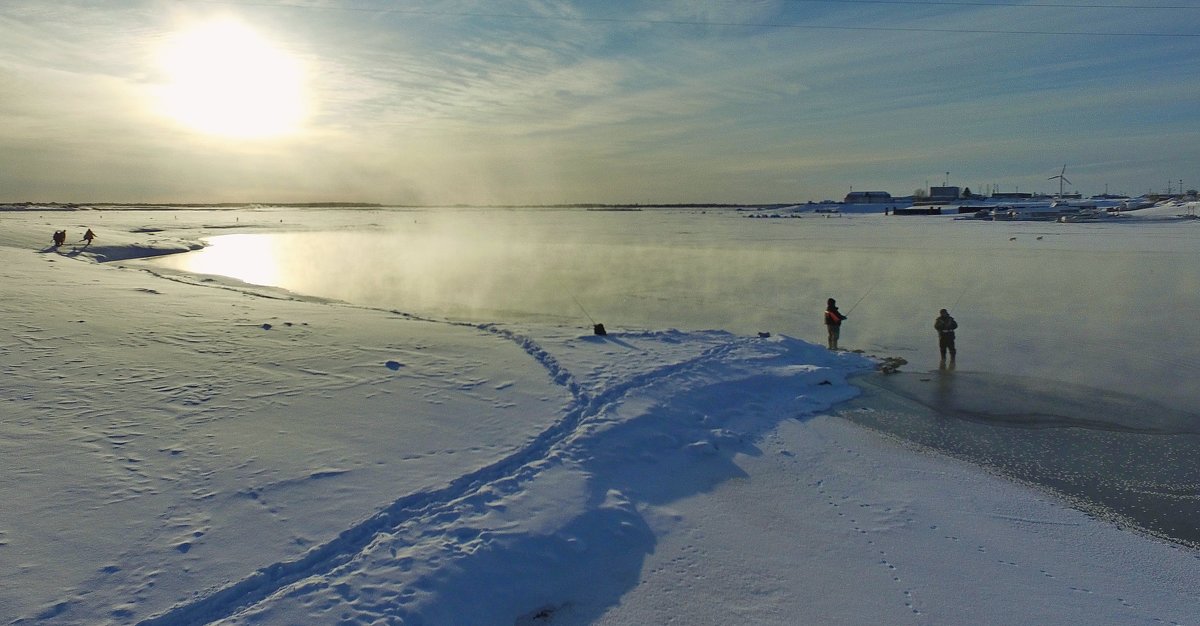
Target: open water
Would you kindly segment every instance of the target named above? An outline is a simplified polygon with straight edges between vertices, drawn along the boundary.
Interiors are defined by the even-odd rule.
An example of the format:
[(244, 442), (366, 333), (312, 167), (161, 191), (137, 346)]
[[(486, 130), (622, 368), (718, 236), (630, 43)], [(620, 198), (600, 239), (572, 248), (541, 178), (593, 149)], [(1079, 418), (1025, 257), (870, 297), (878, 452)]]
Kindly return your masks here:
[[(1098, 507), (1160, 535), (1200, 544), (1200, 422), (1196, 373), (1200, 366), (1200, 223), (1059, 223), (959, 221), (948, 217), (806, 216), (800, 219), (748, 219), (744, 213), (721, 209), (616, 211), (428, 209), (338, 213), (307, 210), (288, 222), (305, 224), (292, 232), (214, 236), (203, 251), (151, 261), (161, 267), (226, 276), (301, 293), (431, 317), (484, 322), (548, 323), (589, 329), (597, 321), (609, 329), (725, 329), (740, 333), (772, 332), (824, 343), (822, 313), (826, 298), (834, 297), (849, 318), (842, 330), (842, 347), (908, 360), (900, 377), (875, 379), (872, 390), (929, 409), (925, 413), (851, 410), (846, 415), (868, 426), (983, 464)], [(948, 308), (959, 323), (956, 370), (939, 370), (933, 321), (939, 308)]]

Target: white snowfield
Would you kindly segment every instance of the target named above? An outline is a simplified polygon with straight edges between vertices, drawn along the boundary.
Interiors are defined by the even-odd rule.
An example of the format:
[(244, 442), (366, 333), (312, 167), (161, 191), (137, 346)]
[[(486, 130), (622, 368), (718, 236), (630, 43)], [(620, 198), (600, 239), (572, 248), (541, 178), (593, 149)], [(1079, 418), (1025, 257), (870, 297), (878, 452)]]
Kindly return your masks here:
[[(214, 232), (214, 212), (180, 211), (173, 219), (131, 211), (0, 211), (0, 585), (1, 624), (1200, 624), (1200, 559), (1194, 552), (1095, 520), (1045, 494), (956, 461), (918, 452), (830, 415), (830, 408), (858, 394), (849, 377), (872, 370), (873, 361), (790, 338), (663, 330), (593, 336), (589, 329), (452, 323), (307, 298), (207, 277), (183, 277), (122, 266), (119, 259), (194, 248), (200, 236)], [(65, 225), (70, 243), (89, 225), (99, 237), (90, 248), (49, 249), (50, 233)], [(273, 228), (277, 215), (240, 216), (234, 227), (225, 214), (221, 232)]]

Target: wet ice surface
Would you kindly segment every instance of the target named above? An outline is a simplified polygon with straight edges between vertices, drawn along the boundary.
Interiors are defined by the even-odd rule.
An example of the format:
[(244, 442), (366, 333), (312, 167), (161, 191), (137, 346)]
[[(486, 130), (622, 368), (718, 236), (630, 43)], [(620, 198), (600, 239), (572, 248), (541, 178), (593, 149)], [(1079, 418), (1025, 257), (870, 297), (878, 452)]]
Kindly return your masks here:
[(1074, 428), (1121, 433), (1167, 435), (1200, 435), (1200, 421), (1197, 414), (1166, 407), (1147, 399), (1082, 385), (1038, 378), (978, 372), (941, 370), (927, 373), (903, 373), (871, 380), (872, 384), (954, 417), (984, 425), (1031, 429)]
[(1013, 478), (1047, 487), (1092, 513), (1195, 547), (1200, 547), (1200, 470), (1194, 460), (1200, 456), (1200, 432), (1197, 415), (1126, 394), (1104, 391), (1086, 386), (978, 372), (938, 371), (867, 376), (860, 381), (866, 392), (841, 414), (855, 422), (993, 469)]

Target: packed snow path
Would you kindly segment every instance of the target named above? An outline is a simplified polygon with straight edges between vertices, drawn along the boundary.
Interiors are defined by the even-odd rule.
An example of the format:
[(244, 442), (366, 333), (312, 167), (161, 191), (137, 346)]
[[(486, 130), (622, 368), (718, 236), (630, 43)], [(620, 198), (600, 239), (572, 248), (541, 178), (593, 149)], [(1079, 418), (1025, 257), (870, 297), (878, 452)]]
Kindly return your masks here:
[[(768, 396), (759, 400), (772, 406), (749, 404), (756, 418), (799, 417), (853, 395), (843, 379), (846, 371), (869, 364), (859, 357), (824, 355), (822, 361), (855, 363), (842, 369), (800, 364), (799, 356), (818, 356), (810, 345), (787, 339), (737, 338), (724, 333), (645, 333), (567, 340), (564, 345), (630, 353), (632, 368), (601, 364), (600, 380), (581, 381), (531, 338), (493, 326), (484, 327), (519, 344), (572, 398), (561, 419), (510, 456), (458, 478), (442, 488), (406, 496), (297, 560), (274, 564), (226, 588), (140, 623), (147, 625), (209, 623), (228, 616), (283, 623), (301, 620), (315, 607), (331, 615), (353, 614), (364, 623), (383, 617), (409, 619), (417, 623), (487, 623), (541, 606), (556, 607), (598, 574), (629, 586), (637, 579), (642, 557), (653, 549), (654, 537), (638, 513), (638, 506), (654, 500), (628, 471), (640, 465), (647, 470), (682, 471), (698, 457), (710, 464), (743, 448), (749, 434), (722, 427), (745, 417), (746, 393), (736, 393), (739, 387), (750, 390), (789, 389), (795, 406)], [(740, 425), (762, 428), (763, 421)], [(692, 396), (680, 404), (680, 392)]]

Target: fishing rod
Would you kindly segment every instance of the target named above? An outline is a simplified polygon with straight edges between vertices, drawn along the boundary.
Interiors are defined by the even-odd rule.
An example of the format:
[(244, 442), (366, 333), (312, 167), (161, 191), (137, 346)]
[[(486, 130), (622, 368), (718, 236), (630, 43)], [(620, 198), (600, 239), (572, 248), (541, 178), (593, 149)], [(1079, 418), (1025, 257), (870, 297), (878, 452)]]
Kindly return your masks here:
[(592, 324), (594, 327), (596, 323), (594, 319), (589, 315), (587, 311), (580, 302), (574, 295), (575, 294), (570, 294), (571, 298), (577, 305)]
[(954, 310), (962, 299), (965, 294), (970, 290), (971, 285), (969, 282), (961, 291), (958, 297), (954, 302), (950, 308)]
[(606, 335), (607, 333), (603, 324), (595, 322), (595, 321), (575, 296), (573, 293), (569, 295), (592, 324), (595, 335)]
[(881, 282), (882, 278), (878, 280), (869, 287), (869, 288), (851, 307), (846, 313), (847, 316), (870, 294), (877, 285)]

